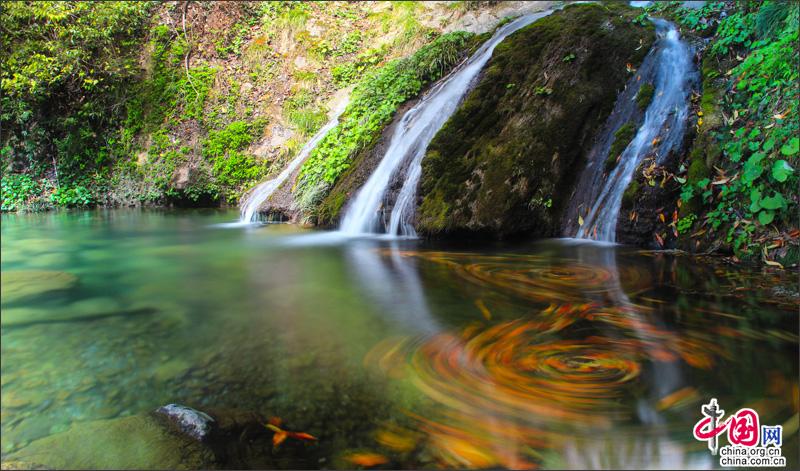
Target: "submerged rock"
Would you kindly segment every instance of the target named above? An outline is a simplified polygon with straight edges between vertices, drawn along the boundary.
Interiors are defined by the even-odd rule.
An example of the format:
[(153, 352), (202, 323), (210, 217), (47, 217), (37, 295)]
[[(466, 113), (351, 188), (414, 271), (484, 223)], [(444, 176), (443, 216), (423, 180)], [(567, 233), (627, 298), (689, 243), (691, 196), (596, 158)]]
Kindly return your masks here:
[(39, 296), (57, 291), (67, 290), (75, 287), (78, 282), (78, 277), (69, 273), (57, 271), (34, 270), (28, 271), (15, 270), (11, 271), (4, 271), (0, 277), (0, 298), (3, 304), (9, 304)]
[(587, 4), (570, 6), (515, 33), (498, 46), (479, 83), (430, 144), (424, 162), (419, 194), (421, 203), (417, 213), (416, 225), (418, 232), (431, 236), (467, 234), (501, 238), (524, 234), (539, 236), (559, 236), (561, 218), (594, 139), (629, 76), (630, 65), (637, 66), (647, 53), (654, 39), (652, 27), (638, 25), (632, 21), (638, 13), (624, 6)]
[(40, 308), (36, 307), (22, 307), (4, 308), (0, 313), (0, 323), (3, 327), (18, 326), (24, 326), (62, 322), (77, 322), (94, 320), (117, 316), (149, 315), (158, 312), (153, 308), (143, 308), (127, 310), (121, 310), (117, 302), (108, 298), (95, 298), (81, 301), (64, 306)]
[(28, 463), (39, 463), (50, 469), (185, 469), (212, 468), (216, 461), (211, 450), (188, 436), (171, 432), (154, 417), (147, 415), (136, 415), (128, 417), (80, 423), (74, 425), (64, 432), (34, 441), (14, 455), (11, 459)]

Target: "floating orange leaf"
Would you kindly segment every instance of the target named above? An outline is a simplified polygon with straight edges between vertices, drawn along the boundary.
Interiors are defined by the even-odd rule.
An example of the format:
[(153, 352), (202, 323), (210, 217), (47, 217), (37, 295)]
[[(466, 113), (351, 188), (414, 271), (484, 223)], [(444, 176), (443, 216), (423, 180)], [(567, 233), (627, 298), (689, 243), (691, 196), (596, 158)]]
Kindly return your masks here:
[(274, 447), (278, 447), (279, 445), (285, 441), (288, 435), (285, 431), (280, 430), (274, 433), (272, 442)]
[(367, 467), (371, 467), (387, 463), (389, 459), (384, 456), (376, 453), (356, 453), (349, 455), (346, 459), (352, 463), (361, 466)]
[(307, 433), (301, 432), (286, 432), (288, 436), (289, 436), (296, 439), (309, 441), (313, 441), (317, 440), (317, 438)]
[(304, 432), (292, 432), (281, 429), (278, 425), (282, 422), (280, 418), (274, 417), (269, 419), (269, 423), (264, 426), (274, 432), (273, 439), (273, 444), (276, 448), (289, 437), (296, 439), (309, 441), (316, 440), (316, 437)]

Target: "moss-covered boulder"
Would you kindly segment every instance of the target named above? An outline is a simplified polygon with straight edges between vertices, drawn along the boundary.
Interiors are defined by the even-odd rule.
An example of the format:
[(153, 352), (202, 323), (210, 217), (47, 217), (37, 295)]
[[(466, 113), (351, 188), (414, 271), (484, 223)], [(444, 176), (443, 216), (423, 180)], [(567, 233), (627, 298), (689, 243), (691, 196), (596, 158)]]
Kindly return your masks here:
[(207, 447), (192, 439), (169, 431), (155, 418), (149, 415), (137, 415), (121, 418), (95, 421), (76, 424), (67, 431), (34, 441), (15, 455), (14, 459), (24, 462), (44, 465), (49, 469), (195, 469), (215, 467), (214, 455)]
[(654, 38), (652, 28), (634, 23), (636, 12), (623, 5), (584, 4), (567, 7), (515, 33), (499, 45), (476, 87), (431, 143), (423, 164), (423, 173), (419, 192), (421, 201), (416, 222), (420, 233), (433, 236), (461, 233), (502, 238), (522, 234), (554, 236), (559, 234), (560, 219), (594, 138), (611, 110), (619, 91), (624, 87), (632, 66), (637, 66), (647, 53)]

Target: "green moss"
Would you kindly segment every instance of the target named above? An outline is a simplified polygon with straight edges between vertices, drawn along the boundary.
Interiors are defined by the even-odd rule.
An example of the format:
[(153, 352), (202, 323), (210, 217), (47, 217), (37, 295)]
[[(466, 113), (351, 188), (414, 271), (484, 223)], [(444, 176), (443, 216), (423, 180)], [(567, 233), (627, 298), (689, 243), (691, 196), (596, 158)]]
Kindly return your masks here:
[(693, 185), (705, 178), (710, 177), (711, 173), (705, 162), (705, 158), (704, 149), (699, 146), (693, 148), (690, 154), (690, 163), (687, 174), (687, 183)]
[(636, 128), (635, 124), (631, 122), (627, 122), (618, 129), (614, 134), (614, 140), (610, 148), (609, 154), (605, 162), (605, 168), (606, 172), (611, 171), (616, 165), (617, 159), (619, 156), (627, 147), (636, 134)]
[(421, 219), (420, 224), (425, 227), (430, 231), (437, 232), (442, 232), (446, 230), (450, 211), (450, 205), (444, 201), (442, 194), (438, 192), (429, 195), (424, 200), (420, 208)]
[(634, 206), (637, 197), (641, 188), (640, 182), (635, 178), (634, 178), (626, 189), (623, 194), (622, 201), (622, 208), (631, 208)]
[(654, 86), (649, 83), (644, 83), (640, 88), (637, 94), (636, 101), (638, 106), (641, 111), (645, 111), (651, 102), (654, 95)]
[[(353, 91), (350, 102), (338, 125), (318, 144), (302, 167), (295, 196), (305, 211), (312, 211), (329, 190), (350, 167), (355, 156), (362, 150), (376, 142), (382, 130), (391, 120), (398, 106), (410, 98), (418, 95), (424, 85), (441, 77), (464, 56), (473, 35), (463, 32), (455, 32), (441, 36), (409, 57), (391, 62), (365, 77)], [(340, 208), (334, 204), (330, 204), (329, 209)]]
[(346, 193), (341, 191), (333, 193), (322, 202), (318, 208), (316, 216), (318, 220), (327, 223), (334, 221), (338, 216), (346, 200)]
[[(625, 63), (639, 64), (653, 40), (652, 27), (632, 24), (633, 10), (621, 5), (601, 6), (588, 4), (571, 6), (540, 20), (510, 36), (497, 47), (479, 82), (431, 142), (426, 153), (420, 185), (422, 200), (418, 213), (418, 231), (430, 235), (470, 232), (504, 237), (523, 232), (552, 236), (560, 231), (560, 218), (571, 188), (583, 164), (582, 160), (591, 146), (593, 137), (612, 108), (617, 94), (628, 78)], [(567, 62), (562, 59), (575, 51), (582, 51)], [(570, 86), (555, 87), (560, 82)]]

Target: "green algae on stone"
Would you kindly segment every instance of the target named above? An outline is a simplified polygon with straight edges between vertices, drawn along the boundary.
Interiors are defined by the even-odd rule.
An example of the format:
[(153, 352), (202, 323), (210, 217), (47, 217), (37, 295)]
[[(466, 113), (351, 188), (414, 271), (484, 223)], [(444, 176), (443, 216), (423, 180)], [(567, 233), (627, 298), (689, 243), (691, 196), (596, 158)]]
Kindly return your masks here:
[(1, 272), (0, 280), (0, 299), (3, 304), (8, 304), (57, 291), (67, 290), (77, 286), (78, 277), (72, 274), (59, 271), (37, 270), (13, 270)]
[(615, 167), (619, 156), (628, 146), (636, 133), (636, 127), (631, 121), (621, 126), (614, 134), (614, 139), (605, 162), (605, 169), (608, 173)]
[(191, 469), (210, 468), (214, 463), (214, 455), (210, 450), (192, 439), (170, 432), (154, 418), (147, 415), (136, 415), (122, 418), (93, 421), (75, 424), (66, 431), (35, 441), (15, 454), (13, 458), (20, 461), (41, 464), (51, 469)]
[(651, 102), (654, 95), (655, 88), (652, 84), (648, 83), (641, 84), (641, 86), (637, 94), (636, 101), (638, 106), (641, 111), (645, 111)]
[[(417, 218), (417, 230), (431, 237), (459, 233), (502, 238), (524, 233), (539, 236), (559, 235), (561, 215), (593, 141), (629, 76), (626, 64), (639, 65), (654, 40), (652, 25), (643, 26), (632, 23), (636, 12), (623, 5), (586, 4), (570, 6), (536, 22), (510, 36), (497, 47), (478, 84), (431, 142), (424, 160), (420, 189), (422, 199)], [(566, 62), (562, 58), (572, 52), (576, 59)]]

